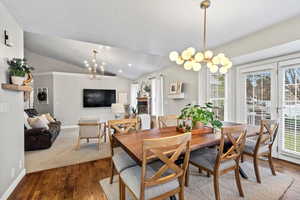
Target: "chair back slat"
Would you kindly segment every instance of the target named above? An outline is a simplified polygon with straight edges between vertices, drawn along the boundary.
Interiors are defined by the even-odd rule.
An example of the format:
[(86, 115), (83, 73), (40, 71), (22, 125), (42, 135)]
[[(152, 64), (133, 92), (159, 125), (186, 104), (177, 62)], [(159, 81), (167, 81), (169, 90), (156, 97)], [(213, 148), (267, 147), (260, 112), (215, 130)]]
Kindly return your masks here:
[(158, 117), (158, 120), (159, 128), (165, 128), (171, 126), (176, 126), (177, 124), (178, 116), (176, 115), (165, 115), (167, 116), (162, 116)]
[(124, 134), (128, 134), (131, 131), (136, 131), (138, 130), (138, 126), (139, 122), (137, 118), (133, 118), (129, 119), (111, 120), (108, 121), (108, 130), (111, 148), (111, 154), (113, 155), (114, 142), (112, 136), (113, 133), (112, 130), (116, 131), (114, 133)]
[[(191, 133), (181, 134), (176, 136), (154, 139), (145, 139), (143, 142), (143, 154), (142, 177), (142, 191), (145, 187), (149, 187), (169, 182), (177, 178), (181, 181), (180, 182), (184, 180), (184, 176), (187, 168), (190, 154), (190, 147)], [(150, 177), (147, 177), (146, 171), (149, 160), (154, 158), (153, 157), (157, 158), (162, 162), (162, 166)], [(184, 160), (182, 165), (180, 167), (175, 163), (184, 152)]]
[[(239, 126), (229, 127), (225, 127), (221, 129), (221, 139), (218, 153), (215, 165), (215, 168), (219, 168), (220, 164), (225, 161), (229, 160), (233, 160), (238, 161), (243, 151), (246, 135), (246, 125), (241, 125)], [(224, 146), (225, 142), (229, 142), (233, 145), (225, 152), (224, 151)]]

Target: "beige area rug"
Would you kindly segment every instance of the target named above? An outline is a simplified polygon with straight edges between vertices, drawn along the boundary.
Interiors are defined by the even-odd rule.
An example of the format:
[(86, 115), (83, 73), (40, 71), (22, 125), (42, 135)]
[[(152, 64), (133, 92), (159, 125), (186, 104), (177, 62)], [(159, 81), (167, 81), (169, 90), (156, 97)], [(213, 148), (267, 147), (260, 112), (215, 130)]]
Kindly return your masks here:
[(109, 143), (101, 143), (100, 152), (98, 146), (98, 140), (90, 140), (90, 143), (86, 143), (86, 139), (81, 141), (81, 146), (80, 150), (76, 150), (75, 148), (77, 144), (78, 128), (73, 128), (71, 129), (63, 129), (53, 144), (51, 148), (43, 150), (31, 151), (25, 152), (25, 164), (26, 172), (29, 173), (48, 169), (61, 167), (81, 163), (96, 160), (108, 157), (110, 157), (110, 150)]
[[(234, 177), (234, 173), (229, 173), (221, 177), (220, 181), (221, 199), (225, 200), (279, 200), (285, 193), (289, 187), (293, 184), (294, 180), (290, 177), (283, 174), (277, 173), (277, 176), (273, 176), (270, 170), (265, 168), (260, 168), (261, 172), (262, 180), (262, 184), (257, 184), (255, 177), (252, 163), (245, 162), (242, 165), (243, 170), (246, 172), (250, 179), (246, 180), (241, 178), (243, 188), (245, 196), (244, 198), (239, 197), (239, 194), (236, 186)], [(191, 171), (189, 187), (185, 187), (185, 200), (213, 200), (215, 199), (213, 187), (213, 183), (212, 176), (209, 178), (202, 174), (199, 174), (197, 169), (191, 165), (190, 173)], [(116, 177), (113, 185), (109, 184), (109, 178), (100, 180), (100, 184), (102, 187), (108, 199), (109, 200), (119, 200), (118, 178)], [(132, 200), (128, 191), (126, 191), (126, 200)]]

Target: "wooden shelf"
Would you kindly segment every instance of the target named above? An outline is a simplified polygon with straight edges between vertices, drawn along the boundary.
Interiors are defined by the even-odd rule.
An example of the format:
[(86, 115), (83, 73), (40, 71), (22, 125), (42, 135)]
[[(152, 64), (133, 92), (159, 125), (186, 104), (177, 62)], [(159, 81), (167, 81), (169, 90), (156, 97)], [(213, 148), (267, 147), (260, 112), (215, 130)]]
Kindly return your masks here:
[(2, 84), (2, 89), (17, 91), (31, 92), (32, 90), (33, 89), (29, 86), (22, 86), (11, 84)]

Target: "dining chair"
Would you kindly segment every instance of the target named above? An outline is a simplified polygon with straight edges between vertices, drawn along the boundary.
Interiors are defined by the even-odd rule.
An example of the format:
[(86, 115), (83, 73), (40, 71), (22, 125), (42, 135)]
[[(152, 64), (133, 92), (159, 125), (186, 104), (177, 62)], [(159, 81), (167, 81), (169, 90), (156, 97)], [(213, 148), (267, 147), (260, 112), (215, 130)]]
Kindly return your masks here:
[(136, 165), (136, 163), (125, 151), (120, 148), (116, 149), (117, 145), (114, 141), (112, 137), (112, 134), (117, 134), (115, 133), (122, 134), (127, 134), (132, 131), (136, 131), (138, 130), (139, 122), (137, 118), (133, 118), (129, 119), (111, 120), (108, 121), (108, 130), (111, 148), (111, 153), (112, 157), (111, 162), (111, 173), (110, 182), (112, 185), (115, 170), (116, 170), (118, 174), (125, 169), (132, 166)]
[[(220, 200), (219, 181), (219, 177), (231, 171), (235, 171), (235, 177), (238, 190), (241, 197), (245, 196), (244, 195), (241, 184), (240, 180), (239, 167), (239, 163), (242, 152), (244, 147), (246, 134), (246, 125), (240, 125), (242, 126), (229, 127), (225, 127), (221, 129), (221, 139), (218, 148), (210, 148), (200, 149), (192, 152), (190, 158), (190, 163), (198, 168), (200, 173), (201, 170), (207, 171), (206, 172), (213, 175), (213, 180), (215, 195), (215, 200)], [(224, 148), (225, 142), (231, 142), (231, 147), (226, 151)]]
[(78, 126), (79, 124), (79, 133), (77, 145), (76, 149), (79, 150), (80, 148), (80, 143), (82, 139), (86, 139), (88, 143), (89, 141), (89, 139), (98, 139), (99, 149), (100, 151), (100, 145), (102, 137), (106, 138), (105, 133), (105, 131), (101, 130), (101, 124), (102, 124), (99, 119), (93, 118), (95, 119), (89, 118), (81, 118), (79, 121)]
[(177, 125), (177, 121), (178, 117), (177, 115), (166, 115), (164, 116), (159, 116), (158, 119), (159, 128), (164, 128), (172, 126), (176, 126)]
[(253, 140), (253, 137), (247, 139), (245, 143), (245, 146), (244, 151), (242, 157), (242, 163), (243, 161), (243, 155), (245, 154), (250, 156), (253, 157), (253, 160), (256, 178), (258, 183), (261, 183), (261, 179), (259, 171), (258, 162), (259, 158), (263, 156), (267, 156), (268, 158), (270, 168), (273, 175), (275, 176), (276, 174), (272, 159), (272, 147), (277, 135), (279, 124), (280, 123), (276, 120), (261, 120), (261, 124), (260, 129), (258, 136), (255, 136), (255, 140)]
[[(120, 200), (125, 200), (125, 189), (126, 187), (136, 200), (146, 200), (144, 199), (158, 200), (165, 199), (169, 197), (173, 197), (175, 194), (179, 194), (179, 200), (184, 200), (184, 189), (185, 175), (189, 160), (190, 150), (191, 132), (170, 137), (151, 139), (145, 139), (143, 142), (143, 151), (142, 153), (143, 157), (142, 166), (135, 166), (127, 169), (121, 172), (120, 177), (119, 192), (120, 190)], [(183, 152), (185, 152), (183, 156), (183, 163), (177, 166), (176, 161)], [(154, 163), (162, 163), (156, 168), (151, 161), (155, 158), (159, 160)]]

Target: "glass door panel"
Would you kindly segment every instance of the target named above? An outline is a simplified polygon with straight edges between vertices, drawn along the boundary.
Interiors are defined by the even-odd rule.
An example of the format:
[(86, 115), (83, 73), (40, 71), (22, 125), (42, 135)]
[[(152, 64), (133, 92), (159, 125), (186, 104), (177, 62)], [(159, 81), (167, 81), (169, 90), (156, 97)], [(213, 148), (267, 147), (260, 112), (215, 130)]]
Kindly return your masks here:
[(246, 111), (247, 123), (253, 125), (260, 125), (260, 121), (263, 119), (271, 119), (271, 72), (256, 72), (254, 73), (248, 73), (246, 76)]

